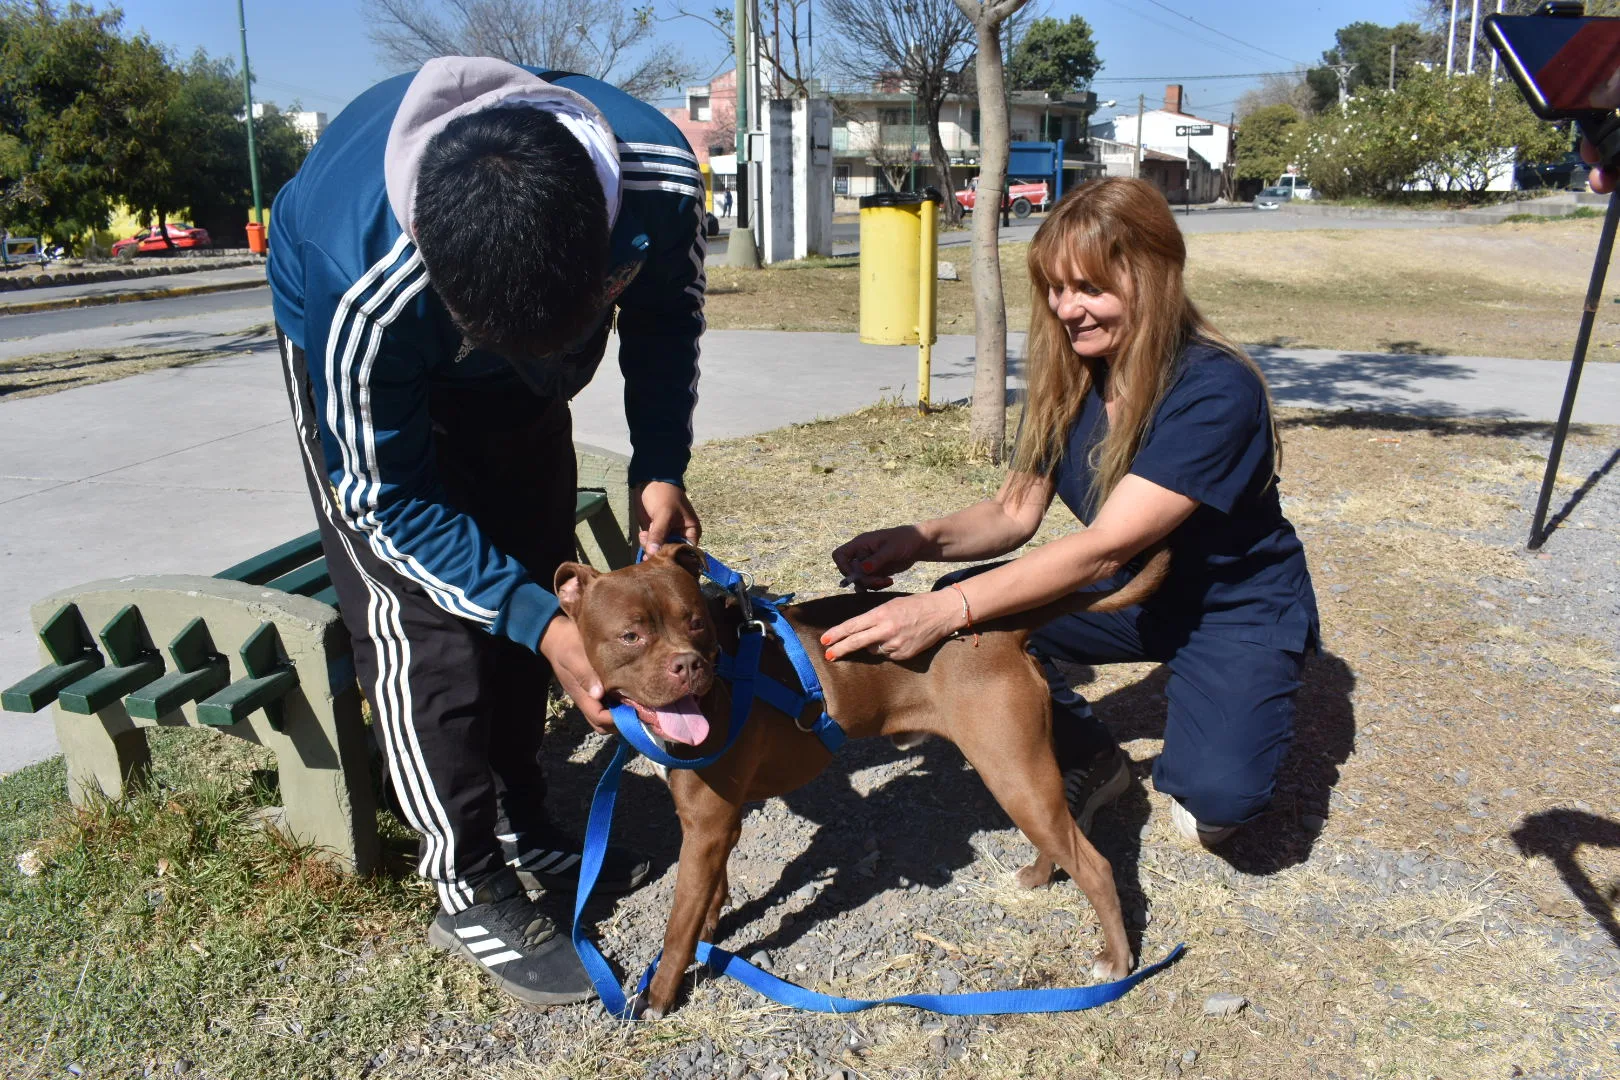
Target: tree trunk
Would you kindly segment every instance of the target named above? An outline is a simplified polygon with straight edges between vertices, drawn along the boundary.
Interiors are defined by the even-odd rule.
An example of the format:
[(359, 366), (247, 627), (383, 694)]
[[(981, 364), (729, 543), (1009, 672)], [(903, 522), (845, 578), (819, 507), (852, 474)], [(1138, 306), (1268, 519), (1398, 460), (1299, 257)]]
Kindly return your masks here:
[(980, 114), (980, 171), (973, 222), (973, 278), (976, 327), (976, 361), (970, 429), (971, 449), (997, 463), (1003, 459), (1006, 431), (1006, 310), (998, 248), (999, 212), (1005, 198), (1009, 150), (1009, 125), (1001, 48), (1001, 24), (1023, 5), (1024, 0), (1003, 0), (995, 4), (955, 0), (975, 26), (977, 50), (975, 65)]
[(952, 226), (960, 222), (963, 212), (954, 197), (955, 185), (954, 175), (948, 152), (944, 147), (940, 124), (943, 100), (932, 100), (927, 103), (927, 117), (930, 139), (930, 150), (938, 187), (943, 198), (941, 211)]
[(166, 211), (160, 209), (157, 214), (157, 228), (166, 250), (171, 253), (175, 250), (173, 242), (167, 230)]

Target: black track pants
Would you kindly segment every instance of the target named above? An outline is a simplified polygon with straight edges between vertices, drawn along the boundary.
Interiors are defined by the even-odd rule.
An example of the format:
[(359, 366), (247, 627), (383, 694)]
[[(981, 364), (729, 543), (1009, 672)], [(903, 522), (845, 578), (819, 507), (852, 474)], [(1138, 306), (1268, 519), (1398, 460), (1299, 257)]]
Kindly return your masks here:
[[(539, 759), (550, 670), (542, 658), (445, 611), (418, 585), (388, 566), (337, 513), (324, 467), (318, 424), (302, 351), (278, 334), (287, 386), (328, 567), (352, 641), (360, 685), (373, 710), (374, 726), (398, 804), (423, 839), (419, 874), (436, 885), (442, 906), (453, 913), (470, 906), (473, 890), (502, 866), (496, 833), (536, 827), (543, 818), (544, 782)], [(548, 589), (556, 566), (575, 557), (573, 524), (576, 472), (568, 405), (508, 387), (500, 390), (432, 390), (429, 397), (437, 470), (451, 504), (474, 518), (496, 546), (517, 559)]]

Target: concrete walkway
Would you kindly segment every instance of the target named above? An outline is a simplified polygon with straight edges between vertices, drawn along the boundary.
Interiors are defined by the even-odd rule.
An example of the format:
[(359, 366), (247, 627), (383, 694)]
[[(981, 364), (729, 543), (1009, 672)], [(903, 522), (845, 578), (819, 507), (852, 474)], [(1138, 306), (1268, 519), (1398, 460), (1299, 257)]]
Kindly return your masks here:
[[(261, 348), (243, 355), (0, 404), (0, 685), (8, 685), (38, 666), (27, 610), (34, 599), (81, 582), (123, 574), (210, 573), (313, 526), (274, 350)], [(915, 349), (860, 345), (853, 334), (716, 331), (704, 338), (702, 396), (695, 420), (698, 441), (732, 437), (842, 413), (885, 399), (915, 399)], [(1555, 362), (1257, 349), (1281, 405), (1546, 421), (1556, 416), (1567, 365)], [(628, 451), (620, 379), (611, 360), (574, 407), (577, 440)], [(0, 713), (0, 773), (56, 752), (48, 712), (30, 717)], [(934, 350), (933, 396), (937, 402), (966, 399), (972, 383), (973, 338), (944, 337)], [(1576, 419), (1583, 423), (1613, 423), (1620, 415), (1620, 365), (1588, 366)]]

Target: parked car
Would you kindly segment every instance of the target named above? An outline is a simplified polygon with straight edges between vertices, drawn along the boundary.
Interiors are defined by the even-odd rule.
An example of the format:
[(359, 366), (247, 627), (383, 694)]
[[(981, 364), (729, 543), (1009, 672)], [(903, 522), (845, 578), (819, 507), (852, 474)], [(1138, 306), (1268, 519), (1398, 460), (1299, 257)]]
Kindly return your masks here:
[(1521, 163), (1515, 167), (1515, 183), (1521, 190), (1546, 189), (1584, 191), (1587, 187), (1590, 168), (1576, 152), (1568, 152), (1558, 161), (1537, 164)]
[[(1022, 182), (1013, 179), (1008, 186), (1005, 204), (1017, 218), (1027, 218), (1034, 209), (1046, 210), (1051, 200), (1048, 185), (1044, 182)], [(975, 209), (978, 177), (969, 180), (966, 189), (955, 191), (955, 196), (964, 211), (971, 211)]]
[(1273, 187), (1288, 188), (1292, 198), (1299, 199), (1310, 199), (1314, 197), (1314, 191), (1308, 181), (1297, 174), (1289, 173), (1278, 178)]
[(1293, 189), (1282, 186), (1272, 186), (1264, 189), (1253, 199), (1251, 206), (1257, 210), (1278, 210), (1282, 204), (1291, 200), (1293, 196)]
[[(162, 232), (156, 228), (143, 230), (131, 237), (115, 242), (111, 250), (113, 256), (117, 257), (133, 246), (138, 254), (150, 254), (165, 253), (172, 250), (164, 241)], [(165, 227), (174, 249), (199, 249), (211, 247), (211, 238), (205, 229), (179, 223), (169, 223)]]

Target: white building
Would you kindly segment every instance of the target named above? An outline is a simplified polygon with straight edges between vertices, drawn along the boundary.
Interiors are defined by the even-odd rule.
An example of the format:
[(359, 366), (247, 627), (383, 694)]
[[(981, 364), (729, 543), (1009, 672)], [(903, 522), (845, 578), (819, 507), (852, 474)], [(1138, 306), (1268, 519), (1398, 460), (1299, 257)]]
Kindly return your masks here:
[[(1210, 201), (1219, 194), (1219, 184), (1201, 200), (1197, 161), (1205, 162), (1218, 181), (1232, 162), (1232, 127), (1228, 124), (1191, 114), (1184, 110), (1184, 88), (1179, 84), (1166, 85), (1163, 108), (1144, 110), (1140, 115), (1141, 143), (1145, 151), (1154, 151), (1180, 161), (1184, 169), (1190, 155), (1194, 158), (1193, 201)], [(1138, 137), (1138, 113), (1118, 114), (1110, 120), (1090, 127), (1093, 138), (1112, 140), (1134, 146)], [(1211, 128), (1211, 134), (1189, 136), (1177, 134), (1178, 128), (1206, 125)]]
[[(328, 113), (316, 111), (291, 110), (285, 112), (295, 130), (299, 132), (306, 146), (311, 148), (328, 125)], [(265, 114), (265, 103), (256, 101), (253, 105), (253, 115), (255, 119), (262, 119)], [(242, 114), (238, 113), (237, 118), (240, 123)]]

